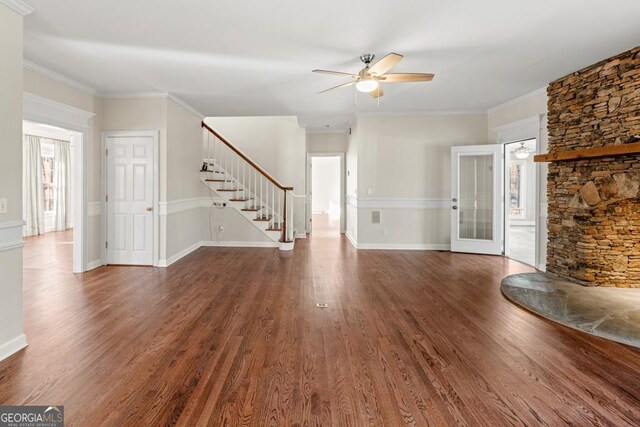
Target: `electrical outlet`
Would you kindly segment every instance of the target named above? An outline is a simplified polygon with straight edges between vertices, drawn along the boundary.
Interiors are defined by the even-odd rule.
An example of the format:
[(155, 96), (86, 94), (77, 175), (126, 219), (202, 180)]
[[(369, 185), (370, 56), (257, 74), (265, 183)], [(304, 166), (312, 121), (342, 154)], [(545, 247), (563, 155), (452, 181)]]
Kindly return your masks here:
[(388, 234), (388, 231), (385, 227), (382, 231), (382, 235), (385, 236), (389, 235)]
[(218, 229), (220, 233), (221, 232), (224, 232), (224, 227), (223, 225), (219, 225)]
[(6, 198), (0, 198), (0, 214), (7, 214), (8, 208), (7, 203), (8, 205), (8, 199)]

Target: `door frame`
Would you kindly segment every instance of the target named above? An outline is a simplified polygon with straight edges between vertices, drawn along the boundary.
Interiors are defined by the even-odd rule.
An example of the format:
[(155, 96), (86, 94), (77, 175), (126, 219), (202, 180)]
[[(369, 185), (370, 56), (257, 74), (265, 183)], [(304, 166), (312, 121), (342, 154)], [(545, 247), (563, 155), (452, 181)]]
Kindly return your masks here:
[[(536, 139), (535, 152), (530, 154), (532, 156), (539, 153), (539, 142), (537, 137), (535, 138), (529, 138), (522, 140), (501, 143), (504, 147), (503, 152), (503, 171), (504, 181), (503, 185), (504, 189), (503, 194), (503, 229), (504, 241), (503, 252), (505, 256), (511, 258), (509, 252), (509, 228), (510, 224), (509, 205), (509, 199), (510, 175), (507, 169), (512, 163), (507, 157), (508, 154), (507, 145), (516, 144)], [(539, 263), (538, 237), (539, 217), (539, 178), (538, 180), (539, 170), (538, 165), (534, 168), (535, 174), (534, 178), (526, 177), (526, 180), (535, 179), (534, 209), (534, 234), (536, 241), (534, 247), (534, 265), (531, 266), (536, 268)], [(524, 263), (522, 260), (513, 260)]]
[(340, 233), (345, 235), (346, 231), (346, 160), (344, 152), (307, 152), (306, 170), (307, 178), (306, 201), (305, 224), (305, 229), (307, 234), (312, 233), (312, 226), (311, 222), (312, 216), (312, 175), (311, 171), (312, 159), (314, 157), (340, 157), (340, 163)]
[[(542, 115), (536, 115), (490, 129), (496, 134), (496, 140), (497, 144), (503, 145), (503, 152), (506, 153), (504, 145), (534, 139), (536, 140), (536, 154), (541, 152), (542, 126)], [(541, 247), (541, 217), (540, 196), (541, 184), (540, 179), (542, 175), (541, 167), (542, 163), (536, 163), (535, 172), (535, 196), (536, 200), (535, 207), (535, 247), (534, 268), (544, 271), (544, 265), (540, 263)], [(508, 235), (506, 227), (508, 222), (507, 207), (507, 188), (506, 159), (504, 154), (502, 162), (502, 173), (505, 175), (503, 183), (503, 234), (504, 238), (503, 247), (503, 252), (506, 257)]]
[[(460, 249), (455, 252), (497, 255), (504, 255), (504, 228), (502, 223), (504, 219), (504, 190), (503, 185), (504, 181), (503, 172), (504, 155), (503, 154), (504, 146), (500, 146), (498, 151), (496, 145), (483, 144), (479, 145), (455, 146), (451, 147), (451, 201), (450, 220), (451, 249), (453, 253), (454, 240)], [(493, 192), (494, 198), (492, 206), (492, 220), (493, 240), (487, 240), (454, 238), (454, 230), (458, 230), (459, 236), (459, 210), (455, 210), (460, 206), (459, 174), (460, 154), (493, 155)], [(472, 247), (483, 243), (485, 248)]]
[(106, 199), (108, 184), (106, 145), (107, 139), (111, 137), (131, 138), (132, 137), (151, 137), (153, 140), (153, 228), (153, 259), (152, 264), (155, 268), (159, 266), (159, 203), (159, 130), (133, 130), (129, 131), (103, 131), (101, 138), (101, 200), (103, 216), (101, 214), (101, 230), (100, 249), (102, 265), (108, 265), (108, 254), (106, 248), (106, 244), (108, 237), (108, 217), (109, 213)]
[(87, 151), (90, 125), (89, 120), (94, 117), (95, 113), (80, 109), (27, 92), (23, 92), (23, 120), (30, 122), (58, 127), (74, 133), (74, 175), (73, 196), (74, 200), (73, 261), (72, 273), (82, 273), (96, 267), (96, 265), (89, 265), (88, 254), (89, 250), (88, 239), (88, 158)]

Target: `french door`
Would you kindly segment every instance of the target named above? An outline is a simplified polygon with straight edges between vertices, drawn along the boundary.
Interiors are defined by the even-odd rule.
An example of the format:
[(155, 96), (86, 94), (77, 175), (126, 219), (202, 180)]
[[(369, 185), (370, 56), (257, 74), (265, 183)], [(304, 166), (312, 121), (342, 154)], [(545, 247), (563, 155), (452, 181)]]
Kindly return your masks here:
[(452, 147), (451, 166), (451, 251), (485, 254), (501, 255), (503, 250), (502, 235), (502, 172), (502, 144), (487, 145)]

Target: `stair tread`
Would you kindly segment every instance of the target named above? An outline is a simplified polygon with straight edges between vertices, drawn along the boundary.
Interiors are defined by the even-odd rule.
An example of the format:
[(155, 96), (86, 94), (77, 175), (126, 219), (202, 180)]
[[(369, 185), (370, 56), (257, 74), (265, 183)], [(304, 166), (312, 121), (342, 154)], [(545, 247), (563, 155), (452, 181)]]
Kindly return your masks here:
[(205, 179), (206, 182), (226, 182), (225, 180), (219, 179)]
[(253, 207), (251, 208), (247, 208), (241, 209), (241, 211), (256, 212), (262, 209), (262, 208), (257, 207)]
[(217, 191), (230, 192), (236, 192), (241, 190), (238, 189), (217, 189)]
[(282, 231), (282, 228), (276, 228), (270, 227), (272, 228), (267, 228), (266, 231)]
[(252, 198), (231, 198), (233, 199), (229, 199), (229, 201), (236, 202), (244, 202), (252, 200)]
[(271, 221), (272, 217), (270, 216), (267, 217), (263, 217), (254, 219), (254, 221)]

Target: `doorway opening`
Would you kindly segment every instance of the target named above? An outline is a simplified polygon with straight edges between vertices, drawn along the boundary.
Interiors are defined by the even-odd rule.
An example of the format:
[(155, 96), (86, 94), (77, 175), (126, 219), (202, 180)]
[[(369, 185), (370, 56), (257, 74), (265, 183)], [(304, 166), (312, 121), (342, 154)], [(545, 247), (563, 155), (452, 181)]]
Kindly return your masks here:
[(24, 268), (52, 271), (74, 271), (74, 224), (79, 201), (75, 195), (77, 186), (75, 145), (81, 143), (83, 137), (79, 132), (39, 123), (23, 121), (23, 219), (25, 223), (22, 234), (25, 239), (24, 258)]
[(505, 168), (504, 172), (505, 180), (505, 255), (512, 259), (536, 267), (536, 227), (537, 215), (536, 211), (537, 203), (537, 169), (533, 159), (536, 149), (536, 138), (505, 144)]
[(307, 204), (308, 232), (317, 236), (336, 237), (344, 232), (344, 153), (332, 153), (312, 154), (308, 155), (308, 186), (308, 195), (309, 199)]

